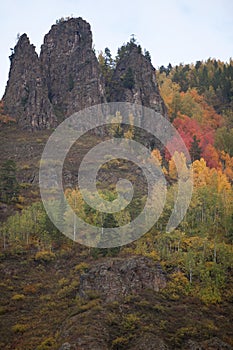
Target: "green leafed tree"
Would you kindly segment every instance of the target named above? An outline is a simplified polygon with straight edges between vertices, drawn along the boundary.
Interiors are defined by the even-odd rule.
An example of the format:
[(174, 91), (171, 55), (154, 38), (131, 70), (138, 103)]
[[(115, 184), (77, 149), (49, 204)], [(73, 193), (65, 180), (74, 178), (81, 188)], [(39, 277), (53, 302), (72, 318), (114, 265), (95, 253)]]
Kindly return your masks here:
[(17, 200), (19, 192), (19, 185), (16, 176), (16, 171), (17, 171), (15, 162), (12, 160), (6, 160), (2, 165), (0, 171), (0, 200), (4, 202), (9, 203)]
[(130, 66), (127, 70), (127, 71), (123, 79), (123, 83), (124, 87), (129, 89), (133, 89), (135, 83), (134, 79), (134, 75), (131, 67)]
[(216, 133), (215, 144), (215, 145), (217, 148), (226, 152), (232, 157), (233, 155), (233, 128), (230, 129), (224, 126), (224, 127), (218, 129)]
[(193, 138), (193, 140), (191, 144), (190, 151), (191, 160), (193, 161), (198, 160), (200, 160), (202, 151), (201, 147), (199, 146), (200, 140), (197, 139), (196, 135), (194, 135)]

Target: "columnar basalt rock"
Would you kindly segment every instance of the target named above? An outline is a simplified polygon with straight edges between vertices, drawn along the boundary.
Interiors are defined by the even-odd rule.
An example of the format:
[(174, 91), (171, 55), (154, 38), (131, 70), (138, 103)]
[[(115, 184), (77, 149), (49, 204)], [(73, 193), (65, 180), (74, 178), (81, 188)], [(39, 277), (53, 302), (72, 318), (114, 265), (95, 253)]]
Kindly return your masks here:
[(149, 107), (166, 116), (166, 110), (156, 82), (155, 70), (148, 58), (143, 55), (139, 46), (131, 41), (116, 65), (111, 82), (108, 81), (108, 95), (106, 93), (104, 77), (92, 46), (92, 36), (90, 25), (81, 18), (69, 18), (71, 19), (58, 21), (45, 36), (39, 58), (35, 50), (35, 46), (31, 45), (26, 34), (21, 36), (11, 56), (11, 64), (9, 78), (3, 99), (5, 112), (16, 119), (20, 127), (34, 130), (54, 127), (70, 115), (87, 107), (106, 102), (130, 102), (139, 104)]

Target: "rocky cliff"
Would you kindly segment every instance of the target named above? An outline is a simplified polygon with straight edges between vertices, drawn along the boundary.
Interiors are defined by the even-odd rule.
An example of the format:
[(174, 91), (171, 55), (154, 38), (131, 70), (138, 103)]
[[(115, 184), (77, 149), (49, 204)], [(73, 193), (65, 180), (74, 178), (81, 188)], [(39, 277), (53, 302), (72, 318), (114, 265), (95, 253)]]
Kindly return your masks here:
[(56, 125), (56, 118), (53, 112), (53, 108), (48, 98), (48, 91), (42, 77), (42, 73), (39, 59), (34, 46), (30, 44), (29, 39), (26, 34), (23, 34), (15, 47), (14, 52), (10, 57), (11, 63), (9, 78), (5, 93), (3, 99), (5, 112), (15, 119), (21, 127), (33, 129), (48, 128)]
[(71, 19), (52, 26), (51, 31), (44, 37), (44, 43), (41, 48), (41, 52), (40, 59), (44, 80), (48, 89), (49, 99), (53, 106), (57, 116), (63, 118), (86, 107), (105, 102), (104, 82), (100, 72), (100, 68), (96, 57), (92, 47), (92, 35), (90, 25), (85, 21), (80, 18), (71, 18)]
[[(134, 43), (130, 42), (114, 69), (111, 82), (106, 82), (101, 72), (101, 68), (92, 47), (92, 36), (90, 25), (81, 18), (72, 18), (53, 25), (49, 33), (45, 36), (39, 57), (35, 51), (35, 47), (31, 45), (26, 34), (21, 36), (11, 57), (11, 64), (9, 78), (3, 99), (5, 112), (17, 120), (20, 127), (28, 129), (41, 129), (53, 127), (72, 114), (86, 107), (105, 102), (125, 101), (144, 105), (166, 115), (165, 107), (160, 95), (156, 81), (155, 70), (148, 59), (141, 52), (141, 48)], [(105, 87), (108, 83), (108, 95)]]
[(120, 56), (113, 74), (112, 82), (110, 90), (110, 100), (113, 101), (136, 103), (153, 109), (157, 112), (161, 113), (165, 116), (166, 112), (165, 106), (159, 92), (158, 86), (156, 80), (155, 68), (152, 65), (149, 57), (147, 57), (142, 54), (140, 45), (136, 45), (134, 41), (131, 40), (128, 44), (122, 46)]

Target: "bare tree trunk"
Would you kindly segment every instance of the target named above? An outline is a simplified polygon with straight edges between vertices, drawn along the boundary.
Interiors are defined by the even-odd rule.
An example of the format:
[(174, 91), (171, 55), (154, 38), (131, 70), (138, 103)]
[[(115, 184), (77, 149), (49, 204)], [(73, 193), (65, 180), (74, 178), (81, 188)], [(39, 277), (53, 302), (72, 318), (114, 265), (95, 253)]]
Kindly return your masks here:
[(214, 243), (214, 263), (218, 262), (217, 261), (217, 256), (216, 243), (216, 238), (215, 236)]
[(179, 254), (180, 246), (180, 241), (179, 239), (177, 249), (177, 250)]
[(5, 251), (6, 247), (6, 236), (4, 232), (3, 237), (3, 248)]
[(192, 270), (191, 263), (189, 263), (189, 283), (192, 284)]
[[(76, 215), (74, 210), (74, 220), (73, 235), (73, 239), (75, 243), (76, 240)], [(75, 201), (74, 206), (75, 208), (73, 209), (76, 209), (76, 198), (75, 196)]]

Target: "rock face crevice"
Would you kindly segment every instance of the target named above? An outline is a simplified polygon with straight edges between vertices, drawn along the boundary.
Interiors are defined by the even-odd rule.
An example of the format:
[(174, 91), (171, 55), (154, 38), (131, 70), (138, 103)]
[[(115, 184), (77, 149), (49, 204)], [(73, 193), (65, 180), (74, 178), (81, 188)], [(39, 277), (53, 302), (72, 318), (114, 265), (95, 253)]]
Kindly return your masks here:
[[(140, 47), (134, 43), (130, 43), (129, 47), (119, 60), (114, 70), (111, 82), (106, 82), (101, 72), (101, 68), (92, 47), (92, 32), (89, 24), (81, 18), (73, 18), (54, 24), (45, 36), (39, 58), (35, 50), (35, 46), (31, 45), (26, 34), (22, 35), (15, 47), (11, 59), (9, 78), (3, 99), (5, 112), (15, 119), (21, 128), (36, 130), (54, 127), (70, 115), (87, 107), (106, 102), (128, 102), (135, 103), (149, 107), (166, 116), (166, 110), (156, 82), (155, 70), (151, 63), (141, 52)], [(106, 83), (109, 87), (106, 95)]]

